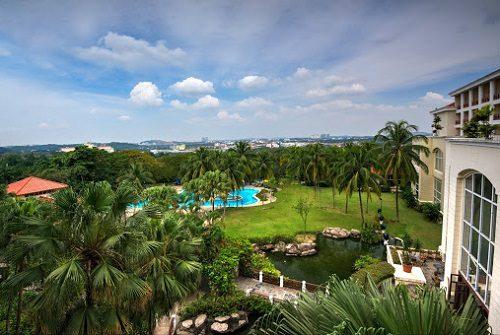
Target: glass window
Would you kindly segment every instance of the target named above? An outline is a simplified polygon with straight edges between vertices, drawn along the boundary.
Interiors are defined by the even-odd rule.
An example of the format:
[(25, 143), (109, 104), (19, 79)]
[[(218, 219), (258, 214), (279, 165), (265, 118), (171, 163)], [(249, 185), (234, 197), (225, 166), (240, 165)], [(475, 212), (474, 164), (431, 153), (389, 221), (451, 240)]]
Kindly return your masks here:
[(464, 275), (469, 283), (475, 290), (479, 299), (481, 299), (489, 307), (491, 279), (495, 244), (494, 238), (496, 226), (497, 199), (496, 194), (496, 190), (486, 177), (478, 173), (476, 173), (466, 178), (465, 183), (464, 206), (462, 224), (462, 244), (461, 253), (460, 270)]
[(442, 200), (442, 182), (440, 179), (436, 178), (434, 178), (434, 203), (440, 204)]
[(439, 149), (436, 148), (435, 151), (435, 169), (439, 171), (443, 171), (443, 152)]

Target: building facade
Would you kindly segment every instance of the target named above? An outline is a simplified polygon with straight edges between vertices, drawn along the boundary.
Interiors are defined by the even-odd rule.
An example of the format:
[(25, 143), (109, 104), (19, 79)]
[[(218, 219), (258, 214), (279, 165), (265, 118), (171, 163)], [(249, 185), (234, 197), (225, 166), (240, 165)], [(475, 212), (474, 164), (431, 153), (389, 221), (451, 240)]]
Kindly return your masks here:
[[(443, 214), (443, 226), (440, 250), (445, 259), (445, 274), (442, 286), (446, 288), (450, 298), (457, 306), (464, 302), (468, 295), (472, 295), (486, 315), (494, 333), (500, 333), (500, 250), (496, 250), (496, 244), (500, 243), (500, 227), (496, 227), (500, 219), (498, 209), (498, 192), (500, 186), (500, 69), (457, 89), (449, 94), (454, 98), (454, 103), (430, 112), (432, 116), (439, 115), (441, 128), (429, 140), (430, 156), (421, 155), (429, 169), (428, 173), (419, 170), (419, 179), (415, 186), (419, 201), (439, 203)], [(472, 117), (476, 111), (487, 105), (493, 106), (493, 113), (490, 117), (490, 124), (496, 125), (494, 136), (490, 140), (464, 138), (462, 128)]]

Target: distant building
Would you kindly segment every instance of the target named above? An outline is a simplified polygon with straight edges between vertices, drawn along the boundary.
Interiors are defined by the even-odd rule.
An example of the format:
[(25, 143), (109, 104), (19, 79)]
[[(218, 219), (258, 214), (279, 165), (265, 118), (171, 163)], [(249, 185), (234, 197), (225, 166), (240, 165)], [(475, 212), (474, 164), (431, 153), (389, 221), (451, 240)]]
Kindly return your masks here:
[(12, 194), (16, 196), (45, 196), (50, 194), (58, 190), (63, 189), (69, 187), (66, 184), (32, 176), (20, 180), (12, 183), (7, 186), (7, 193)]
[(331, 135), (330, 137), (330, 134), (320, 134), (319, 137), (321, 139), (330, 139)]
[[(106, 145), (97, 146), (91, 143), (88, 142), (83, 145), (87, 147), (88, 148), (96, 148), (96, 149), (105, 151), (109, 153), (113, 153), (115, 151), (113, 147)], [(74, 147), (64, 147), (60, 149), (60, 152), (66, 153), (75, 151), (76, 148)]]
[(209, 141), (208, 137), (202, 137), (201, 140), (202, 143), (207, 143)]
[(186, 150), (186, 145), (184, 144), (176, 144), (178, 145), (173, 145), (172, 148), (173, 150), (178, 151), (182, 151)]

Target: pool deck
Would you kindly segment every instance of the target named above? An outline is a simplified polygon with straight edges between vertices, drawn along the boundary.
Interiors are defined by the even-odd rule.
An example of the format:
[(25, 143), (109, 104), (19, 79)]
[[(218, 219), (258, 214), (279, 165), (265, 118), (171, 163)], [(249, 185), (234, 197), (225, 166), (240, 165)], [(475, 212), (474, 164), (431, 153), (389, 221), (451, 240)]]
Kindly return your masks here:
[(237, 288), (247, 294), (257, 295), (268, 298), (272, 295), (274, 301), (296, 300), (300, 296), (301, 292), (297, 290), (270, 284), (264, 282), (262, 283), (255, 279), (243, 277), (239, 277), (236, 281)]

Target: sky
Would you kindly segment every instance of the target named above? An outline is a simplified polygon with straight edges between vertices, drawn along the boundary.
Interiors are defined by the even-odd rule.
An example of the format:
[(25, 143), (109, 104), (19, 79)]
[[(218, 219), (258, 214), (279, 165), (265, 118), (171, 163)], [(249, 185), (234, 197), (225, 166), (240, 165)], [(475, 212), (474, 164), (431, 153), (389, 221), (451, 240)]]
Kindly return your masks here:
[(500, 1), (313, 1), (258, 0), (250, 1), (63, 1), (47, 0), (27, 1), (0, 0), (0, 146), (29, 144), (101, 142), (119, 141), (136, 142), (152, 139), (191, 141), (206, 137), (213, 139), (308, 136), (321, 133), (336, 135), (372, 135), (388, 121), (404, 119), (418, 126), (421, 131), (429, 131), (431, 122), (429, 111), (450, 102), (449, 92), (500, 67)]

